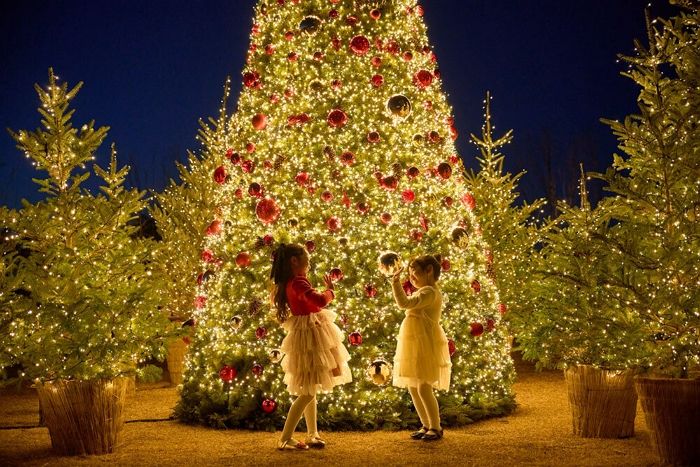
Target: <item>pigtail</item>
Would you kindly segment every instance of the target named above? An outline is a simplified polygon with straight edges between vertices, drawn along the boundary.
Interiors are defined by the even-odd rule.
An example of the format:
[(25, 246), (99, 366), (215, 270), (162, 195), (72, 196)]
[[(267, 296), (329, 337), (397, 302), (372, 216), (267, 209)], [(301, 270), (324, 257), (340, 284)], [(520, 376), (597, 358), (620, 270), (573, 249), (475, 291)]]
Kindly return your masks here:
[(271, 298), (276, 311), (278, 322), (283, 323), (288, 318), (289, 314), (288, 302), (286, 292), (286, 285), (293, 275), (290, 258), (304, 254), (304, 250), (302, 246), (294, 244), (287, 244), (281, 243), (273, 253), (272, 267), (270, 274), (270, 278), (272, 285), (272, 294)]

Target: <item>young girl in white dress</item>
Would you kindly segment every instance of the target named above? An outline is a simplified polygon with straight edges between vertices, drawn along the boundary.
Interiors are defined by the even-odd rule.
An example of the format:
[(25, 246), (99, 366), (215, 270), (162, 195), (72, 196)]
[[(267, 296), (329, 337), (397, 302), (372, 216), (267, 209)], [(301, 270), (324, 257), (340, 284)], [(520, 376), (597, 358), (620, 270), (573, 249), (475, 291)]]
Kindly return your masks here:
[(440, 439), (443, 435), (440, 419), (439, 408), (433, 389), (448, 390), (450, 385), (451, 363), (447, 338), (439, 322), (441, 317), (442, 299), (440, 289), (437, 284), (441, 269), (439, 258), (431, 255), (416, 257), (409, 263), (409, 276), (411, 283), (418, 289), (408, 298), (405, 292), (398, 273), (393, 276), (392, 287), (395, 300), (399, 307), (406, 310), (406, 316), (401, 324), (397, 340), (397, 346), (394, 362), (393, 386), (408, 388), (414, 405), (422, 424), (419, 430), (411, 434), (411, 438), (429, 441)]
[[(298, 396), (290, 407), (278, 445), (279, 450), (304, 450), (310, 447), (323, 448), (326, 442), (320, 438), (317, 427), (317, 405), (316, 394), (320, 391), (329, 392), (334, 386), (350, 382), (352, 377), (348, 363), (350, 356), (343, 343), (344, 335), (334, 322), (336, 314), (323, 308), (334, 299), (333, 283), (328, 275), (324, 276), (326, 291), (318, 292), (312, 287), (306, 276), (309, 268), (309, 255), (303, 246), (295, 244), (282, 244), (275, 250), (271, 278), (274, 284), (273, 299), (278, 319), (288, 333), (280, 346), (284, 354), (281, 364), (285, 374), (284, 381), (290, 394)], [(303, 414), (306, 422), (307, 432), (306, 442), (297, 441), (292, 436)]]

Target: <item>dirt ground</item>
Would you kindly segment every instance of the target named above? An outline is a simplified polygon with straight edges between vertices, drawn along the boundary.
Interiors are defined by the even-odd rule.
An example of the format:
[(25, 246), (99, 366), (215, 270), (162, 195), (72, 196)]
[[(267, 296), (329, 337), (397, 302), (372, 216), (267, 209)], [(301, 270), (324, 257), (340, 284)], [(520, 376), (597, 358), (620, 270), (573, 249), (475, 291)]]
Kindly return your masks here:
[(564, 379), (561, 372), (535, 372), (530, 365), (518, 362), (518, 380), (515, 386), (518, 408), (515, 413), (507, 417), (482, 421), (462, 428), (446, 430), (444, 439), (431, 443), (409, 440), (407, 431), (393, 432), (324, 432), (327, 448), (302, 452), (279, 452), (274, 448), (278, 434), (234, 430), (222, 431), (200, 426), (185, 425), (168, 419), (177, 400), (177, 389), (166, 387), (139, 388), (128, 403), (127, 420), (118, 449), (113, 454), (89, 457), (62, 457), (52, 454), (48, 429), (38, 426), (38, 400), (31, 391), (21, 394), (3, 392), (0, 396), (0, 465), (49, 465), (54, 466), (111, 464), (116, 465), (282, 465), (286, 466), (327, 465), (339, 466), (436, 465), (550, 465), (641, 466), (660, 465), (650, 446), (650, 437), (640, 406), (637, 414), (634, 438), (619, 440), (584, 439), (573, 435)]

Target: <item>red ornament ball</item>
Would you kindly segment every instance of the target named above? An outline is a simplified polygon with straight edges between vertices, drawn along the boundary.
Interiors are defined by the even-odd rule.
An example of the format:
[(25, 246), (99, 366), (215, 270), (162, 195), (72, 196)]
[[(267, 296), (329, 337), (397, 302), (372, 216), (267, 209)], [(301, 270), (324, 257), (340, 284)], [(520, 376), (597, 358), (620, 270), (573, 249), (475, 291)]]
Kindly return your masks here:
[(292, 52), (289, 53), (287, 57), (288, 61), (293, 62), (294, 62), (298, 59), (298, 55), (297, 53), (292, 51)]
[(314, 251), (316, 247), (315, 242), (311, 240), (309, 240), (305, 242), (305, 246), (306, 250), (310, 253)]
[(452, 173), (452, 168), (450, 164), (446, 162), (443, 162), (438, 165), (437, 169), (439, 174), (441, 178), (445, 179), (449, 179), (451, 177)]
[(507, 305), (503, 303), (499, 303), (497, 309), (498, 307), (498, 310), (501, 315), (505, 315), (507, 312)]
[(338, 79), (335, 79), (331, 81), (331, 85), (332, 89), (336, 90), (341, 88), (342, 86), (342, 81)]
[(449, 355), (452, 356), (453, 356), (456, 351), (456, 345), (453, 339), (448, 339), (448, 345)]
[(194, 301), (194, 305), (196, 309), (201, 309), (205, 307), (206, 306), (207, 298), (204, 296), (197, 296)]
[(487, 332), (490, 332), (494, 330), (495, 328), (495, 320), (491, 318), (488, 318), (486, 322), (486, 326), (485, 328)]
[(365, 295), (369, 298), (373, 298), (377, 295), (377, 291), (376, 287), (372, 284), (365, 284), (364, 289)]
[(423, 232), (419, 229), (412, 229), (410, 233), (410, 238), (414, 241), (418, 242), (421, 241), (423, 236)]
[(400, 48), (397, 42), (393, 40), (389, 42), (388, 42), (386, 46), (385, 50), (391, 54), (394, 55), (398, 54), (400, 52)]
[(352, 38), (350, 42), (350, 48), (354, 54), (360, 56), (364, 55), (369, 51), (370, 47), (370, 41), (364, 36), (360, 35)]
[(391, 214), (386, 212), (385, 212), (380, 215), (380, 219), (383, 224), (388, 224), (391, 222), (392, 218)]
[(368, 133), (367, 138), (368, 142), (372, 143), (376, 143), (380, 141), (381, 139), (380, 135), (378, 132), (374, 131)]
[(348, 166), (352, 165), (355, 161), (355, 157), (353, 153), (349, 151), (345, 151), (340, 155), (340, 159), (341, 163), (347, 166)]
[(379, 87), (383, 84), (384, 80), (383, 76), (380, 74), (376, 74), (372, 76), (371, 81), (372, 85), (375, 87)]
[(265, 327), (258, 327), (255, 332), (255, 335), (257, 339), (262, 339), (266, 337), (267, 335), (267, 331)]
[(353, 15), (350, 15), (346, 17), (346, 23), (351, 26), (355, 26), (358, 22), (358, 18), (357, 17)]
[(331, 279), (335, 282), (342, 280), (344, 277), (344, 275), (341, 269), (336, 267), (337, 268), (332, 268), (329, 273)]
[(356, 331), (349, 334), (348, 339), (350, 345), (354, 346), (358, 346), (362, 344), (362, 335), (358, 332)]
[(416, 167), (413, 166), (408, 168), (406, 173), (409, 179), (413, 179), (417, 177), (420, 173), (419, 169)]
[(404, 61), (410, 61), (413, 59), (413, 55), (410, 51), (406, 51), (405, 53), (404, 51), (402, 58), (403, 56)]
[(470, 334), (475, 337), (481, 336), (482, 335), (484, 331), (484, 327), (481, 323), (475, 322), (474, 322), (470, 324)]
[(368, 203), (364, 202), (358, 202), (356, 206), (358, 211), (363, 214), (365, 214), (369, 211), (370, 207)]
[(460, 160), (459, 156), (458, 156), (455, 154), (454, 154), (449, 157), (449, 162), (454, 165), (458, 163)]
[(324, 202), (328, 202), (332, 201), (333, 197), (333, 194), (329, 191), (325, 190), (327, 191), (322, 192), (321, 197), (321, 198)]
[(252, 153), (255, 152), (256, 147), (254, 143), (250, 142), (246, 144), (246, 150), (248, 153)]
[(206, 235), (209, 236), (217, 235), (221, 233), (222, 229), (222, 222), (219, 220), (213, 220), (209, 225), (206, 230)]
[(263, 223), (268, 224), (275, 222), (278, 218), (280, 214), (280, 209), (273, 198), (264, 198), (257, 203), (256, 208), (256, 215)]
[(339, 15), (339, 14), (338, 10), (334, 9), (333, 9), (329, 11), (328, 16), (333, 19), (337, 18)]
[(454, 201), (452, 197), (448, 196), (443, 199), (443, 204), (447, 207), (451, 207)]
[(274, 238), (271, 234), (267, 234), (263, 236), (263, 243), (265, 246), (269, 246), (273, 244), (274, 242)]
[(422, 69), (417, 72), (413, 77), (413, 81), (416, 86), (422, 89), (428, 88), (432, 82), (433, 78), (433, 74), (426, 70)]
[(274, 45), (273, 47), (272, 44), (266, 44), (265, 47), (265, 53), (268, 55), (273, 55), (275, 51)]
[(334, 109), (329, 112), (327, 117), (327, 121), (330, 126), (334, 128), (340, 128), (344, 126), (347, 122), (348, 118), (346, 114), (343, 110), (339, 109)]
[(261, 404), (261, 407), (263, 411), (267, 414), (273, 413), (276, 409), (277, 408), (277, 404), (275, 400), (271, 399), (264, 399)]
[(407, 295), (412, 295), (417, 289), (412, 283), (409, 278), (409, 280), (407, 280), (402, 283), (402, 287)]
[(381, 57), (377, 56), (373, 56), (370, 62), (373, 67), (377, 68), (381, 66), (382, 62), (382, 61)]
[(395, 176), (391, 175), (389, 176), (383, 177), (380, 182), (381, 186), (385, 189), (389, 191), (392, 191), (396, 189), (398, 185), (398, 180)]
[(219, 184), (224, 184), (226, 180), (227, 176), (227, 172), (225, 168), (226, 167), (220, 166), (215, 169), (213, 176), (214, 181)]
[(237, 266), (244, 268), (248, 267), (251, 263), (251, 258), (248, 252), (239, 252), (236, 257), (235, 261)]
[(319, 61), (323, 60), (324, 56), (324, 55), (322, 52), (318, 51), (313, 54), (313, 58), (315, 61)]
[(295, 34), (291, 31), (287, 31), (284, 36), (287, 41), (291, 41), (293, 39), (294, 35)]
[(372, 9), (370, 12), (370, 17), (375, 20), (377, 20), (381, 18), (381, 11), (378, 9)]
[(414, 201), (415, 199), (415, 194), (412, 190), (408, 189), (402, 192), (402, 201), (405, 203), (410, 203)]
[(263, 366), (260, 364), (257, 363), (253, 365), (252, 370), (253, 374), (258, 377), (262, 375), (263, 371)]
[(264, 113), (259, 113), (252, 117), (252, 125), (254, 129), (259, 130), (263, 130), (266, 128), (267, 124), (267, 117)]
[(241, 157), (239, 153), (235, 152), (231, 152), (230, 157), (227, 153), (227, 156), (232, 164), (235, 165), (237, 165), (241, 163)]
[(254, 168), (254, 164), (252, 160), (248, 159), (247, 159), (241, 162), (241, 170), (245, 173), (250, 173), (252, 172)]
[(474, 197), (471, 193), (467, 192), (462, 196), (461, 201), (467, 208), (470, 211), (476, 208), (476, 201)]
[(201, 260), (208, 263), (214, 262), (214, 256), (212, 251), (208, 249), (204, 249), (206, 250), (203, 250), (200, 256)]
[(471, 282), (470, 286), (473, 289), (475, 293), (479, 293), (481, 290), (481, 286), (479, 281), (475, 279)]
[(441, 262), (441, 269), (444, 271), (449, 271), (451, 268), (451, 264), (449, 260), (447, 259), (443, 259)]
[(342, 223), (340, 219), (335, 216), (333, 216), (328, 219), (326, 223), (328, 228), (331, 232), (337, 232), (342, 227)]
[(300, 172), (295, 176), (295, 180), (298, 184), (302, 186), (306, 186), (311, 178), (307, 172)]
[(243, 83), (245, 87), (252, 88), (258, 88), (261, 86), (260, 77), (257, 71), (248, 72), (244, 73), (243, 78)]
[(221, 380), (227, 383), (231, 382), (236, 376), (237, 375), (237, 371), (235, 368), (228, 365), (225, 365), (220, 369), (219, 374)]
[(263, 196), (263, 190), (262, 186), (258, 183), (254, 182), (249, 185), (248, 192), (250, 196), (254, 197), (258, 197), (258, 198)]

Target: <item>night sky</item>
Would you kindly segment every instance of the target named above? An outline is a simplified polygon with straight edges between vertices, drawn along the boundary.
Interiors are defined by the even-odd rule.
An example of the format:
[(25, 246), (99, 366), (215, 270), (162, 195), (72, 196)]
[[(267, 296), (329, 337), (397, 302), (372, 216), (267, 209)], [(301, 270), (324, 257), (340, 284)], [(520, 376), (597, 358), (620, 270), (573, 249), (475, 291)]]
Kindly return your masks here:
[[(192, 0), (111, 0), (93, 1), (21, 0), (4, 7), (0, 16), (0, 128), (34, 129), (40, 125), (34, 83), (46, 84), (48, 67), (53, 67), (57, 75), (71, 85), (84, 80), (84, 87), (74, 102), (76, 126), (91, 119), (112, 129), (98, 154), (98, 164), (107, 165), (109, 144), (116, 141), (121, 163), (133, 166), (130, 182), (141, 188), (161, 189), (176, 173), (174, 161), (186, 158), (186, 150), (200, 148), (195, 139), (199, 119), (217, 115), (225, 76), (232, 75), (234, 103), (238, 94), (255, 0), (196, 1)], [(590, 170), (605, 170), (617, 145), (609, 129), (598, 121), (600, 117), (621, 118), (635, 110), (638, 90), (631, 81), (618, 75), (626, 66), (616, 62), (618, 53), (632, 54), (634, 38), (645, 38), (644, 9), (649, 1), (633, 0), (424, 0), (425, 18), (460, 136), (457, 146), (467, 166), (475, 167), (476, 148), (467, 141), (470, 132), (479, 133), (482, 122), (482, 102), (487, 89), (493, 93), (492, 109), (497, 133), (513, 127), (516, 141), (505, 149), (508, 171), (528, 170), (520, 188), (526, 200), (545, 195), (543, 154), (551, 154), (559, 198), (567, 195), (575, 185), (579, 160)], [(42, 197), (30, 179), (39, 174), (16, 148), (10, 136), (4, 130), (0, 136), (0, 203), (18, 208), (22, 197), (34, 202)], [(654, 1), (651, 14), (667, 16), (674, 11), (660, 0)]]

